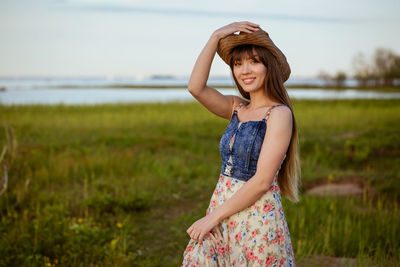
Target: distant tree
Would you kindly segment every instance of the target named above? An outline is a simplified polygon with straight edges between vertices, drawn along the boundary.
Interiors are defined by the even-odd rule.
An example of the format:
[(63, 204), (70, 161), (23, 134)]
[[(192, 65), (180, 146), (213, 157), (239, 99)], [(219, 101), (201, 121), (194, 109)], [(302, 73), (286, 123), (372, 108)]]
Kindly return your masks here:
[(380, 48), (376, 50), (374, 57), (375, 65), (377, 76), (381, 85), (388, 86), (392, 86), (395, 79), (400, 77), (400, 56), (395, 54), (391, 49)]
[(343, 87), (345, 84), (345, 80), (346, 82), (347, 77), (346, 73), (342, 71), (338, 71), (334, 77), (333, 80), (335, 81), (335, 85), (338, 87)]
[(388, 85), (392, 85), (393, 83), (393, 79), (392, 74), (394, 67), (396, 56), (391, 50), (383, 48), (379, 48), (375, 51), (374, 58), (374, 72), (376, 73), (376, 77), (378, 82), (378, 84), (386, 86)]
[(354, 78), (358, 80), (360, 86), (366, 86), (370, 85), (377, 86), (393, 86), (396, 79), (400, 79), (400, 56), (396, 54), (391, 50), (386, 48), (380, 48), (376, 49), (371, 61), (369, 64), (362, 53), (358, 53), (353, 59), (352, 63), (354, 70)]
[(389, 76), (392, 80), (393, 84), (397, 79), (397, 84), (400, 84), (400, 56), (396, 56), (393, 63), (392, 67), (390, 71)]
[(353, 56), (352, 64), (354, 71), (354, 78), (357, 80), (360, 87), (365, 87), (367, 86), (369, 81), (373, 79), (373, 71), (372, 67), (367, 61), (363, 53), (359, 52), (354, 58)]
[(317, 76), (318, 78), (323, 80), (325, 84), (325, 85), (329, 85), (331, 83), (332, 79), (331, 75), (328, 73), (322, 70), (322, 71), (319, 72)]

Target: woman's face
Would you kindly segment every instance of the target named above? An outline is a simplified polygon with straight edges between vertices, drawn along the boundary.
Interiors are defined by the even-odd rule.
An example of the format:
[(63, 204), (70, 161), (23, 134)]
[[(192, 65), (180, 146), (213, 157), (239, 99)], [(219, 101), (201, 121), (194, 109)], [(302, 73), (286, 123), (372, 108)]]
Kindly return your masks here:
[(267, 74), (267, 69), (260, 59), (255, 50), (253, 48), (253, 55), (249, 57), (238, 59), (233, 62), (233, 72), (236, 79), (245, 92), (250, 92), (265, 88), (264, 87), (266, 74)]

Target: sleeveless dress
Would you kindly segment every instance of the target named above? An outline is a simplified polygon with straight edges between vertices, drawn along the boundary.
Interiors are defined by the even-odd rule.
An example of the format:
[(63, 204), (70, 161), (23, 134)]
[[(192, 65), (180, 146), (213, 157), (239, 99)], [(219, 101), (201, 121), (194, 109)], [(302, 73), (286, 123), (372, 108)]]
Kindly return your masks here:
[[(274, 177), (269, 189), (263, 196), (250, 206), (224, 219), (205, 236), (202, 245), (191, 238), (183, 254), (183, 261), (182, 266), (287, 266), (296, 266), (290, 235), (282, 206), (280, 191), (277, 180), (280, 167)], [(224, 146), (224, 140), (229, 140), (227, 145), (229, 154), (222, 151), (221, 156), (229, 159), (222, 166), (218, 181), (206, 212), (207, 215), (237, 192), (246, 182), (246, 174), (235, 170), (237, 159), (232, 151), (233, 147), (245, 141), (243, 137), (248, 137), (248, 128), (255, 128), (264, 123), (264, 129), (271, 109), (282, 104), (271, 106), (262, 121), (239, 122), (237, 114), (243, 103), (239, 103), (239, 109), (235, 109), (230, 122), (224, 134), (220, 145)], [(254, 134), (263, 141), (265, 131), (258, 131)], [(259, 159), (258, 154), (252, 150), (252, 154), (257, 154), (255, 160)], [(247, 133), (243, 135), (240, 131)], [(282, 160), (281, 165), (286, 157)]]

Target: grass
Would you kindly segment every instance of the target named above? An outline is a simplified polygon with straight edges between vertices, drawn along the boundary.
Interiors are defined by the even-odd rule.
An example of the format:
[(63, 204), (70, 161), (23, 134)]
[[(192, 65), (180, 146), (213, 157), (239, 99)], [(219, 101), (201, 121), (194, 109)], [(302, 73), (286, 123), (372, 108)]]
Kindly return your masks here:
[[(198, 103), (170, 103), (166, 104), (117, 104), (86, 106), (46, 106), (38, 105), (16, 106), (0, 106), (0, 120), (13, 129), (18, 143), (15, 158), (6, 153), (5, 161), (8, 166), (8, 188), (0, 198), (0, 266), (180, 266), (183, 252), (189, 239), (186, 230), (194, 221), (204, 215), (219, 174), (221, 161), (218, 149), (219, 140), (228, 122), (213, 115)], [(300, 204), (283, 201), (297, 260), (313, 255), (356, 258), (360, 265), (388, 266), (400, 261), (400, 216), (398, 207), (400, 188), (400, 100), (360, 100), (322, 101), (302, 100), (293, 102), (298, 125), (304, 188), (315, 182), (339, 179), (361, 179), (377, 192), (373, 196), (365, 192), (364, 197), (319, 197), (302, 195)], [(7, 143), (6, 135), (4, 131), (0, 135), (0, 145)]]

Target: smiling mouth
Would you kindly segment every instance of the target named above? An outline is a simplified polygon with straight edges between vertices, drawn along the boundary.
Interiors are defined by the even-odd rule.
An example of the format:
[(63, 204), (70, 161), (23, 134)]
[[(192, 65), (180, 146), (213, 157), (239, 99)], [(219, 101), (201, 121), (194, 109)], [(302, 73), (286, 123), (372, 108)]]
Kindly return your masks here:
[(256, 78), (250, 78), (246, 79), (242, 79), (243, 83), (246, 85), (248, 85), (252, 83), (255, 79)]

